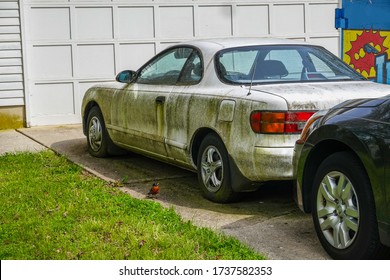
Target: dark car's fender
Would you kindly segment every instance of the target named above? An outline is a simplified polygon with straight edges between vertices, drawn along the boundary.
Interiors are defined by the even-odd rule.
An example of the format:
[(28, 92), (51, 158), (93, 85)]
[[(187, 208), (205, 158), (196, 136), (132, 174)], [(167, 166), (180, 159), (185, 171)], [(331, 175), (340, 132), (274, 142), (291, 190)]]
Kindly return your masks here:
[(379, 139), (372, 134), (369, 129), (360, 129), (356, 130), (352, 122), (352, 126), (344, 122), (343, 125), (339, 126), (335, 124), (330, 124), (321, 126), (310, 135), (302, 149), (301, 156), (298, 165), (298, 171), (297, 176), (302, 188), (303, 207), (305, 212), (311, 212), (310, 205), (311, 190), (313, 186), (313, 182), (316, 170), (322, 161), (331, 154), (340, 151), (349, 151), (355, 155), (360, 161), (366, 171), (372, 186), (377, 212), (381, 212), (386, 209), (384, 187), (384, 163), (383, 154), (381, 150), (382, 146)]

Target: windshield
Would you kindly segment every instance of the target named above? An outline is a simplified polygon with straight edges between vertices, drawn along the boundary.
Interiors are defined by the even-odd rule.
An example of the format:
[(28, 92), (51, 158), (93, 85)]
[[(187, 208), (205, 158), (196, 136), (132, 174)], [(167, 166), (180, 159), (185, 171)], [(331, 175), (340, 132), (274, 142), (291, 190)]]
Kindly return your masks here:
[(255, 46), (227, 49), (219, 52), (216, 56), (216, 66), (218, 75), (221, 80), (227, 83), (240, 84), (276, 83), (291, 82), (335, 81), (346, 80), (365, 80), (365, 78), (347, 65), (334, 55), (322, 47), (314, 46), (292, 45), (274, 46)]

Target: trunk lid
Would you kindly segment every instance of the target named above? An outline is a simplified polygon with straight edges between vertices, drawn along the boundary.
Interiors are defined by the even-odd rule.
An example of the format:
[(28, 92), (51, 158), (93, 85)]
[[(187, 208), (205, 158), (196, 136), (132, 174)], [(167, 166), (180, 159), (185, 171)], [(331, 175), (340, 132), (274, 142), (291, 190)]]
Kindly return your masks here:
[(256, 85), (252, 87), (252, 98), (257, 99), (257, 98), (261, 99), (261, 92), (281, 97), (286, 101), (288, 110), (319, 110), (328, 109), (346, 100), (366, 98), (377, 98), (390, 94), (390, 86), (367, 81), (359, 81), (355, 82), (345, 81), (343, 82), (328, 82), (306, 83), (271, 84), (269, 85)]

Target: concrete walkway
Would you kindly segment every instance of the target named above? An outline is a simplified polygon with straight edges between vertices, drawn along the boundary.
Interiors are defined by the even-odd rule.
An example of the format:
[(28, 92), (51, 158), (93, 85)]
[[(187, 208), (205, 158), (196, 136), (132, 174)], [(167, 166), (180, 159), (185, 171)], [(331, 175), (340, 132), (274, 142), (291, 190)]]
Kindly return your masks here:
[(15, 130), (0, 130), (0, 155), (7, 153), (23, 152), (24, 151), (37, 152), (42, 150), (46, 148), (35, 141)]

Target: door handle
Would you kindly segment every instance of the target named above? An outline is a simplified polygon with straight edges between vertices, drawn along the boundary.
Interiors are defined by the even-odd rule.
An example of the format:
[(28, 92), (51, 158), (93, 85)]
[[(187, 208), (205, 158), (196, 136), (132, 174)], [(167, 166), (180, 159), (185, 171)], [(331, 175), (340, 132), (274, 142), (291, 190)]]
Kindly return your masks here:
[(158, 96), (155, 101), (156, 101), (157, 104), (164, 104), (165, 102), (166, 97), (164, 96)]

